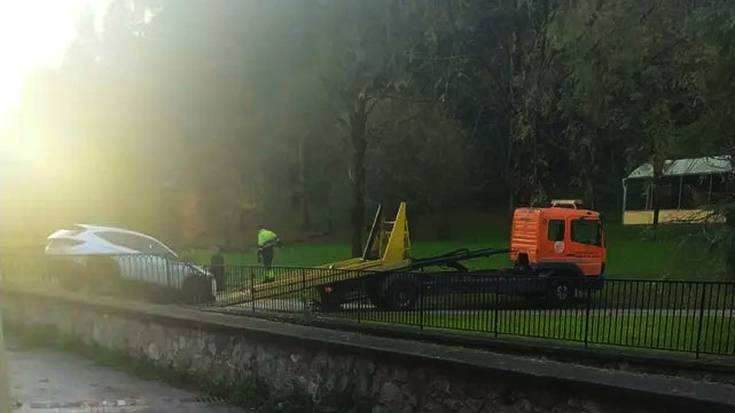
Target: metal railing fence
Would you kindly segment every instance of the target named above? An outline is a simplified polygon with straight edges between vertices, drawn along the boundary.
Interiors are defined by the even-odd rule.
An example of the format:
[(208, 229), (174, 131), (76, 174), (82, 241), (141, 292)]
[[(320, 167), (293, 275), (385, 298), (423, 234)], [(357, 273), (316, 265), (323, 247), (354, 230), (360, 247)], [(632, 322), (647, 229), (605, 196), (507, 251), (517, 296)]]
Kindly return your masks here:
[(104, 294), (121, 294), (134, 299), (185, 302), (205, 307), (209, 310), (256, 316), (282, 316), (303, 322), (336, 320), (356, 326), (369, 326), (371, 330), (400, 327), (419, 332), (453, 332), (482, 337), (522, 337), (577, 343), (586, 347), (613, 346), (730, 356), (735, 355), (735, 282), (725, 282), (621, 279), (548, 278), (500, 275), (496, 273), (387, 273), (320, 268), (237, 266), (202, 267), (154, 256), (132, 255), (98, 258), (66, 257), (61, 260), (35, 255), (0, 255), (0, 274), (5, 285), (50, 285), (73, 290), (85, 289)]
[(478, 273), (378, 273), (366, 271), (331, 270), (326, 268), (266, 268), (249, 266), (233, 266), (224, 268), (225, 286), (218, 291), (212, 310), (247, 314), (287, 314), (294, 317), (334, 319), (368, 325), (374, 328), (397, 326), (429, 331), (447, 331), (494, 337), (524, 337), (580, 343), (585, 346), (614, 346), (720, 355), (735, 355), (735, 283), (726, 282), (620, 279), (592, 280), (560, 277), (548, 278), (498, 275)]

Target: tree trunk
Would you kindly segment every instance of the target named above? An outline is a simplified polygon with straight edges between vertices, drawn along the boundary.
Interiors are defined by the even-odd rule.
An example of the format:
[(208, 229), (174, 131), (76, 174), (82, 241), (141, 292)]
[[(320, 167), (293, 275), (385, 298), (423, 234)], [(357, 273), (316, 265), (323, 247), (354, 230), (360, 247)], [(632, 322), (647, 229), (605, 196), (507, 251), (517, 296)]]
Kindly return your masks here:
[(508, 56), (508, 81), (507, 102), (506, 102), (508, 114), (506, 118), (508, 123), (507, 132), (507, 142), (506, 163), (505, 167), (508, 190), (508, 206), (509, 216), (512, 218), (515, 206), (515, 195), (516, 189), (514, 177), (514, 173), (515, 169), (514, 164), (514, 141), (515, 101), (514, 84), (515, 70), (515, 61), (517, 50), (517, 34), (514, 28), (510, 41), (510, 46)]
[(652, 224), (653, 226), (654, 232), (657, 230), (660, 218), (660, 212), (659, 199), (658, 192), (659, 194), (658, 182), (658, 178), (654, 177), (653, 181), (652, 196), (653, 216), (653, 220)]
[(660, 212), (659, 193), (660, 177), (662, 173), (662, 167), (659, 167), (658, 162), (654, 161), (653, 164), (653, 174), (652, 191), (651, 198), (652, 196), (653, 219), (652, 226), (653, 230), (653, 234), (654, 240), (657, 239), (658, 228), (660, 217)]
[[(589, 158), (587, 162), (586, 172), (583, 177), (584, 183), (584, 193), (583, 200), (588, 207), (592, 209), (596, 209), (596, 198), (595, 183), (599, 178), (596, 173), (596, 153), (594, 147), (587, 147)], [(600, 136), (601, 133), (598, 128), (596, 132), (596, 137)]]
[(351, 135), (353, 150), (352, 169), (353, 173), (352, 190), (352, 209), (351, 213), (352, 235), (352, 257), (358, 257), (362, 255), (362, 239), (364, 223), (365, 207), (364, 201), (365, 187), (365, 167), (364, 163), (367, 144), (366, 139), (366, 126), (367, 120), (366, 105), (366, 101), (364, 97), (358, 97), (350, 117)]
[(596, 208), (595, 202), (594, 179), (592, 174), (589, 173), (584, 175), (584, 196), (583, 194), (584, 205), (593, 210)]

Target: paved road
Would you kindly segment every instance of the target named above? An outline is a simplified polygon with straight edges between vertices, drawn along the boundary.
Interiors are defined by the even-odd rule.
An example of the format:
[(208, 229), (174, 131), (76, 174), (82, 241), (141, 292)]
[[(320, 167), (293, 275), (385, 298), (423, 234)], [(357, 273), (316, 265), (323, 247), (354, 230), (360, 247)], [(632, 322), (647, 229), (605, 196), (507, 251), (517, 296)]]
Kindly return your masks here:
[(7, 344), (10, 369), (11, 397), (15, 404), (15, 413), (90, 413), (175, 412), (198, 413), (239, 413), (244, 411), (223, 404), (199, 394), (175, 388), (159, 382), (140, 379), (96, 364), (89, 360), (47, 349), (24, 349), (11, 339)]

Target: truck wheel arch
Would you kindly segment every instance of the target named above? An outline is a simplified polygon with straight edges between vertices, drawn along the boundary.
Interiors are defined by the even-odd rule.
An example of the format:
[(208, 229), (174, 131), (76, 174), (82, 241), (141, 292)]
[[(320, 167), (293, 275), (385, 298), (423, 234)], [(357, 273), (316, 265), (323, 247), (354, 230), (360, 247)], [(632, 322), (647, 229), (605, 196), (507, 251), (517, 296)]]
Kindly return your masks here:
[(580, 267), (575, 263), (563, 263), (549, 262), (547, 263), (541, 263), (534, 265), (534, 269), (537, 274), (548, 277), (585, 277)]

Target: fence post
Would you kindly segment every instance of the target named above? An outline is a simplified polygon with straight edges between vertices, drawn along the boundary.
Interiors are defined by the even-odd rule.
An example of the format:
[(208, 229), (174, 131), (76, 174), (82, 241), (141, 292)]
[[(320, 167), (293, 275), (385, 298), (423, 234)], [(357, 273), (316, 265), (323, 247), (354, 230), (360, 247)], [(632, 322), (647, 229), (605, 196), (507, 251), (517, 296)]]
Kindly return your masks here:
[(165, 269), (166, 275), (165, 273), (166, 281), (166, 285), (167, 287), (171, 287), (172, 282), (171, 277), (172, 279), (170, 260), (166, 259), (168, 260), (165, 260)]
[(254, 279), (254, 272), (252, 268), (250, 268), (250, 273), (249, 271), (250, 279), (250, 294), (251, 306), (251, 310), (254, 314), (255, 310), (255, 300)]
[(495, 277), (494, 284), (494, 295), (493, 316), (494, 320), (493, 321), (494, 324), (493, 328), (494, 336), (496, 338), (498, 337), (499, 315), (499, 297), (500, 297), (499, 293), (499, 289), (500, 277)]
[(308, 311), (306, 300), (305, 291), (306, 293), (306, 273), (304, 268), (300, 268), (301, 278), (300, 298), (302, 303), (302, 315), (306, 315)]
[(705, 293), (707, 284), (701, 283), (702, 289), (700, 300), (700, 307), (698, 325), (697, 330), (696, 353), (696, 358), (699, 358), (700, 354), (701, 338), (704, 312), (705, 308)]
[(413, 276), (419, 277), (419, 326), (420, 330), (424, 330), (424, 313), (425, 311), (424, 298), (426, 287), (426, 283), (422, 280), (420, 276), (416, 275)]
[(585, 318), (584, 341), (584, 347), (588, 349), (589, 341), (589, 325), (590, 321), (591, 299), (591, 288), (588, 286), (586, 289), (586, 314)]
[(357, 321), (359, 325), (362, 320), (363, 297), (370, 296), (367, 294), (365, 278), (364, 274), (363, 276), (359, 277), (359, 287), (358, 298), (356, 302), (357, 304)]

